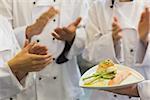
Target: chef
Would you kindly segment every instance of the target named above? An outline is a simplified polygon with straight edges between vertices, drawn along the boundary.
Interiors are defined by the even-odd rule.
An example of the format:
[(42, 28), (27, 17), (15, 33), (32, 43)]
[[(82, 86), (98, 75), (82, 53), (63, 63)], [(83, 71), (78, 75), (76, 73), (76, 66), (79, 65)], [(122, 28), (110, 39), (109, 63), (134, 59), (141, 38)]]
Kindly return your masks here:
[[(138, 50), (136, 58), (139, 60), (137, 60), (140, 65), (144, 69), (146, 74), (146, 78), (149, 78), (150, 77), (148, 73), (149, 73), (149, 69), (148, 67), (150, 66), (148, 62), (149, 62), (150, 58), (149, 57), (149, 42), (150, 38), (149, 40), (150, 24), (150, 9), (148, 8), (147, 7), (143, 13), (142, 12), (141, 18), (139, 23), (138, 28), (139, 33), (143, 33), (144, 34), (139, 34), (141, 38), (141, 40), (144, 40), (143, 43), (140, 44), (139, 47), (140, 50)], [(150, 81), (148, 80), (146, 80), (136, 85), (131, 86), (120, 89), (112, 90), (112, 92), (126, 95), (135, 96), (140, 96), (141, 100), (149, 100), (150, 98), (150, 94), (149, 90), (150, 86)], [(141, 48), (142, 45), (145, 48)], [(144, 49), (147, 48), (146, 51), (146, 53)], [(149, 4), (150, 4), (150, 2), (146, 2)]]
[[(111, 59), (115, 62), (118, 63), (124, 64), (128, 66), (130, 66), (138, 71), (146, 77), (145, 72), (145, 70), (141, 67), (135, 67), (133, 66), (136, 61), (135, 62), (135, 57), (137, 48), (138, 34), (139, 34), (136, 29), (137, 29), (139, 20), (140, 20), (140, 16), (144, 9), (144, 0), (96, 0), (96, 1), (93, 5), (89, 10), (89, 12), (86, 27), (87, 40), (86, 45), (85, 52), (84, 50), (83, 56), (85, 59), (94, 63), (97, 64), (102, 60), (110, 58)], [(133, 100), (137, 100), (140, 98), (135, 98), (133, 97), (120, 95), (103, 91), (95, 91), (91, 96), (91, 100), (100, 100), (98, 99), (107, 100), (126, 100), (130, 99)], [(76, 53), (70, 51), (68, 57), (70, 57)]]
[(10, 24), (7, 20), (7, 19), (1, 16), (0, 17), (0, 41), (1, 39), (0, 46), (0, 73), (1, 71), (0, 78), (0, 100), (8, 100), (13, 99), (10, 97), (16, 96), (27, 88), (29, 88), (30, 87), (26, 86), (26, 77), (27, 77), (29, 72), (36, 72), (41, 70), (47, 66), (51, 61), (52, 63), (52, 56), (48, 54), (47, 55), (47, 50), (45, 46), (40, 46), (39, 44), (35, 43), (26, 44), (26, 47), (21, 50), (19, 45), (15, 37), (14, 33)]
[[(83, 93), (81, 88), (80, 88), (78, 84), (80, 76), (80, 73), (75, 56), (71, 59), (65, 59), (63, 55), (68, 48), (65, 47), (69, 46), (69, 47), (73, 40), (77, 41), (79, 39), (84, 39), (81, 37), (84, 37), (84, 32), (80, 32), (82, 31), (82, 26), (80, 30), (76, 30), (79, 24), (80, 24), (81, 19), (80, 17), (84, 11), (81, 10), (83, 6), (82, 5), (84, 1), (85, 0), (29, 0), (23, 1), (17, 0), (13, 0), (13, 2), (10, 2), (10, 6), (7, 5), (7, 10), (5, 11), (9, 11), (8, 15), (14, 27), (23, 25), (21, 23), (25, 21), (27, 21), (27, 25), (28, 27), (19, 28), (15, 30), (18, 41), (24, 41), (25, 39), (25, 35), (24, 37), (22, 33), (32, 34), (33, 33), (32, 29), (35, 30), (33, 27), (34, 26), (33, 24), (37, 22), (39, 20), (35, 20), (38, 18), (45, 12), (50, 8), (57, 8), (59, 11), (59, 15), (57, 12), (54, 16), (54, 17), (49, 20), (47, 24), (42, 31), (41, 34), (34, 36), (32, 35), (31, 41), (36, 41), (47, 46), (50, 53), (51, 52), (53, 56), (53, 63), (49, 65), (44, 69), (38, 73), (35, 74), (35, 87), (28, 88), (30, 89), (21, 94), (23, 95), (18, 96), (18, 100), (77, 100), (82, 94)], [(59, 28), (63, 28), (61, 27), (66, 27), (68, 31), (73, 27), (73, 31), (71, 33), (68, 37), (64, 39), (66, 41), (59, 40), (58, 39), (57, 41), (58, 37), (54, 37), (55, 33), (59, 31)], [(77, 42), (78, 47), (79, 46), (84, 46)], [(3, 0), (1, 1), (5, 2), (7, 1)], [(66, 34), (64, 37), (68, 36)], [(76, 35), (74, 34), (76, 31)], [(28, 35), (26, 37), (29, 38)], [(22, 43), (20, 42), (20, 44), (24, 44)], [(27, 20), (22, 20), (25, 19)]]

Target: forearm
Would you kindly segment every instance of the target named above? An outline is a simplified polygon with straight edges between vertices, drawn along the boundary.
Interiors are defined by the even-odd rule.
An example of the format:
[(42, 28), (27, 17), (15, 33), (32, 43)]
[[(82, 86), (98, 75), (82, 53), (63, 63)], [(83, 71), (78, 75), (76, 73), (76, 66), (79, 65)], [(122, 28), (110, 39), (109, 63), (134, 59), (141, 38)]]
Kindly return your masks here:
[(110, 92), (111, 92), (123, 95), (127, 95), (133, 97), (139, 97), (139, 95), (138, 91), (137, 86), (131, 86), (133, 87), (129, 87), (116, 90), (110, 90)]
[(73, 57), (78, 55), (82, 53), (85, 47), (86, 35), (83, 27), (81, 28), (79, 28), (76, 33), (74, 40), (69, 51), (68, 50), (68, 54), (66, 55), (68, 59), (72, 59)]
[(144, 45), (143, 41), (142, 43), (140, 39), (137, 45), (136, 55), (135, 59), (136, 57), (136, 65), (144, 66), (142, 65), (145, 64), (149, 61), (147, 60), (149, 60), (147, 55), (149, 55), (150, 48), (150, 44), (148, 42), (147, 45)]
[[(17, 79), (11, 70), (8, 64), (6, 63), (4, 64), (1, 66), (1, 65), (0, 63), (1, 68), (0, 69), (1, 72), (0, 79), (1, 82), (0, 83), (1, 87), (0, 88), (1, 92), (0, 90), (0, 99), (4, 100), (2, 99), (16, 95), (22, 91), (23, 89), (23, 87)], [(6, 95), (3, 95), (4, 94)]]
[(21, 81), (24, 79), (25, 79), (28, 73), (29, 72), (24, 72), (19, 70), (18, 67), (19, 66), (15, 64), (14, 60), (10, 60), (9, 62), (8, 60), (8, 64), (12, 72), (16, 78), (20, 83), (20, 84), (24, 85), (25, 84)]
[(21, 81), (27, 77), (28, 73), (26, 72), (19, 72), (15, 73), (15, 75), (21, 84), (23, 85), (23, 83)]

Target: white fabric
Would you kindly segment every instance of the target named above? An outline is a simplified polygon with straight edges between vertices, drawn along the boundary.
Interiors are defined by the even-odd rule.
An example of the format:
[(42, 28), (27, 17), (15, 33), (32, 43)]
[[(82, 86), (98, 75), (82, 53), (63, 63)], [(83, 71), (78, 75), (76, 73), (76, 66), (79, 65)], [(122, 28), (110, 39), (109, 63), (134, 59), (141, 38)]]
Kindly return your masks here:
[(1, 39), (0, 46), (0, 100), (3, 100), (8, 98), (9, 100), (9, 97), (16, 95), (22, 91), (23, 89), (23, 87), (12, 72), (7, 63), (11, 58), (15, 56), (18, 51), (19, 53), (20, 48), (17, 42), (12, 29), (11, 26), (8, 21), (4, 17), (0, 16), (0, 41)]
[[(140, 18), (142, 11), (144, 11), (144, 5), (143, 0), (134, 0), (131, 2), (119, 2), (119, 0), (116, 0), (113, 10), (111, 7), (110, 9), (111, 4), (111, 0), (96, 0), (90, 9), (88, 15), (87, 23), (86, 28), (87, 38), (86, 47), (84, 51), (83, 56), (86, 60), (93, 62), (97, 64), (102, 60), (109, 58), (113, 60), (115, 62), (127, 65), (127, 66), (131, 67), (139, 72), (144, 76), (149, 75), (145, 72), (144, 68), (135, 66), (134, 64), (136, 61), (135, 57), (136, 55), (138, 41), (137, 43), (138, 37), (137, 28)], [(129, 99), (133, 100), (137, 100), (140, 98), (133, 98), (135, 97), (129, 98), (128, 96), (124, 96), (110, 93), (102, 91), (94, 91), (92, 97), (91, 95), (91, 100), (100, 100), (98, 99), (107, 100), (129, 100)], [(122, 40), (118, 42), (114, 47), (114, 45), (112, 37), (112, 31), (111, 33), (112, 27), (112, 20), (115, 15), (118, 19), (121, 25), (122, 29), (126, 29), (127, 30), (123, 31), (123, 36)], [(128, 31), (127, 28), (131, 28)], [(117, 96), (112, 96), (115, 95)]]
[(148, 81), (144, 81), (138, 84), (138, 88), (139, 94), (141, 98), (141, 100), (150, 100), (150, 80), (146, 80)]
[[(55, 61), (51, 64), (41, 71), (37, 73), (30, 73), (30, 74), (26, 81), (26, 85), (30, 84), (34, 82), (30, 88), (25, 91), (24, 91), (18, 95), (16, 99), (19, 100), (74, 100), (80, 97), (83, 93), (82, 89), (80, 88), (78, 84), (80, 76), (80, 72), (76, 61), (76, 57), (71, 57), (68, 62), (65, 63), (60, 65), (56, 64)], [(84, 0), (56, 0), (55, 2), (52, 0), (24, 0), (26, 1), (18, 0), (13, 0), (12, 4), (14, 8), (10, 8), (9, 13), (10, 11), (13, 19), (14, 17), (12, 25), (15, 26), (13, 27), (20, 26), (24, 23), (24, 25), (27, 25), (33, 22), (38, 16), (50, 6), (52, 6), (57, 7), (60, 11), (60, 15), (55, 16), (52, 20), (50, 20), (46, 27), (44, 29), (41, 35), (33, 37), (31, 41), (35, 41), (39, 40), (41, 44), (43, 44), (47, 46), (49, 50), (49, 52), (53, 54), (55, 59), (56, 58), (57, 58), (64, 48), (64, 42), (56, 40), (57, 39), (54, 40), (50, 33), (56, 28), (59, 26), (61, 27), (62, 26), (67, 25), (73, 21), (82, 14), (80, 14), (86, 11), (81, 11), (82, 6), (83, 7), (82, 3), (83, 5)], [(22, 42), (25, 38), (24, 31), (25, 33), (25, 27), (22, 27), (22, 29), (19, 29), (19, 28), (15, 30), (16, 36), (22, 47), (24, 42)], [(7, 2), (4, 0), (2, 0), (2, 2)], [(33, 1), (35, 1), (35, 5), (34, 6)], [(55, 18), (55, 22), (53, 21)], [(38, 79), (41, 78), (41, 80)]]

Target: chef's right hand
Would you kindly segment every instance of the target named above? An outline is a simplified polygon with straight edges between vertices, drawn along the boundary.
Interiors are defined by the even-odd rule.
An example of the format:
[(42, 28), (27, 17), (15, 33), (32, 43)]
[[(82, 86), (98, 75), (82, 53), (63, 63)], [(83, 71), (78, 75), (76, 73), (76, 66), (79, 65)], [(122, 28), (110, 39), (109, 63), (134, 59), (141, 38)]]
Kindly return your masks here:
[(138, 30), (140, 39), (144, 44), (146, 46), (147, 46), (149, 39), (148, 34), (149, 36), (150, 30), (150, 8), (145, 8), (145, 11), (142, 13), (140, 21), (138, 26)]
[(52, 55), (47, 55), (49, 54), (44, 55), (40, 55), (34, 54), (29, 53), (29, 50), (34, 47), (36, 43), (31, 43), (29, 44), (19, 53), (12, 59), (9, 61), (8, 60), (8, 65), (9, 65), (11, 69), (14, 73), (19, 72), (34, 72), (39, 71), (46, 67), (46, 66), (52, 62)]
[(35, 23), (31, 25), (26, 28), (26, 35), (27, 39), (31, 39), (33, 37), (31, 36), (38, 35), (43, 31), (43, 30), (46, 25), (50, 19), (51, 19), (59, 13), (60, 12), (53, 7), (50, 7), (52, 8), (48, 8), (50, 9), (44, 13), (37, 19)]
[(115, 17), (114, 16), (114, 20), (112, 24), (112, 35), (114, 44), (116, 44), (122, 37), (121, 30), (122, 32), (120, 24), (117, 18)]

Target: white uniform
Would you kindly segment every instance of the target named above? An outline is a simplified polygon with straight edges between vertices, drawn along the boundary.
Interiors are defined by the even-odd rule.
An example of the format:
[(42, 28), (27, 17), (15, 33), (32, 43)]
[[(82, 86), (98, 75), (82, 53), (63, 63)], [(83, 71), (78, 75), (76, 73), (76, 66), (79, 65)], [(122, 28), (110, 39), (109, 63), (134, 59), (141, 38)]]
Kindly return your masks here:
[(7, 63), (11, 58), (15, 56), (18, 51), (19, 53), (20, 48), (18, 43), (13, 32), (12, 28), (10, 24), (7, 20), (7, 19), (1, 16), (0, 17), (0, 41), (1, 39), (0, 46), (0, 100), (9, 100), (9, 98), (13, 96), (18, 94), (19, 93), (23, 90), (23, 87), (14, 75), (9, 67)]
[(150, 80), (148, 80), (143, 82), (142, 82), (138, 84), (138, 89), (141, 100), (150, 100)]
[[(83, 0), (24, 0), (26, 1), (20, 0), (13, 0), (12, 5), (14, 6), (11, 8), (7, 8), (11, 14), (11, 15), (7, 17), (14, 18), (12, 21), (14, 27), (23, 25), (21, 24), (24, 23), (28, 23), (29, 24), (33, 22), (34, 18), (36, 18), (44, 11), (50, 6), (52, 6), (57, 7), (60, 11), (60, 15), (55, 16), (52, 20), (50, 20), (46, 27), (44, 29), (41, 35), (33, 37), (33, 41), (37, 41), (47, 46), (49, 50), (50, 54), (51, 52), (56, 60), (57, 58), (63, 50), (65, 45), (65, 43), (61, 41), (59, 41), (53, 38), (50, 34), (56, 27), (61, 26), (67, 25), (73, 21), (78, 17), (79, 17), (82, 11), (81, 10), (83, 2)], [(80, 72), (76, 61), (76, 57), (72, 57), (68, 62), (61, 64), (56, 64), (55, 61), (40, 72), (35, 74), (36, 73), (33, 73), (34, 77), (34, 80), (32, 77), (32, 73), (29, 78), (28, 76), (27, 85), (33, 83), (29, 81), (34, 81), (34, 84), (28, 89), (19, 95), (17, 97), (18, 100), (75, 100), (79, 98), (82, 94), (83, 92), (81, 88), (80, 88), (78, 84), (80, 76)], [(24, 34), (23, 34), (25, 30), (24, 26), (21, 30), (21, 28), (15, 30), (17, 38), (20, 42), (22, 45), (25, 38)], [(80, 46), (77, 44), (80, 44), (78, 40), (83, 39), (84, 35), (85, 34), (78, 30), (75, 39), (75, 43), (73, 44), (71, 49), (76, 50), (76, 46)], [(23, 19), (27, 19), (27, 22), (23, 22), (26, 21), (26, 20)], [(5, 0), (1, 1), (5, 2)]]
[[(119, 0), (115, 0), (115, 3), (113, 8), (109, 7), (111, 6), (111, 0), (97, 0), (90, 9), (86, 27), (87, 39), (87, 43), (85, 51), (83, 55), (84, 58), (96, 64), (97, 64), (102, 60), (110, 58), (111, 59), (115, 62), (120, 63), (127, 65), (140, 72), (144, 76), (148, 75), (142, 67), (137, 67), (133, 66), (136, 62), (135, 55), (136, 57), (138, 39), (137, 32), (133, 30), (136, 30), (139, 22), (142, 11), (144, 11), (144, 5), (143, 0), (134, 0), (131, 2), (119, 2)], [(140, 98), (129, 97), (102, 91), (95, 91), (91, 97), (91, 100), (100, 100), (98, 99), (105, 100), (129, 100), (127, 99), (136, 100)], [(114, 15), (115, 17), (116, 15), (121, 25), (122, 29), (132, 29), (129, 31), (123, 32), (123, 38), (114, 48), (114, 45), (112, 37), (112, 32), (109, 30), (112, 30), (112, 23)]]

